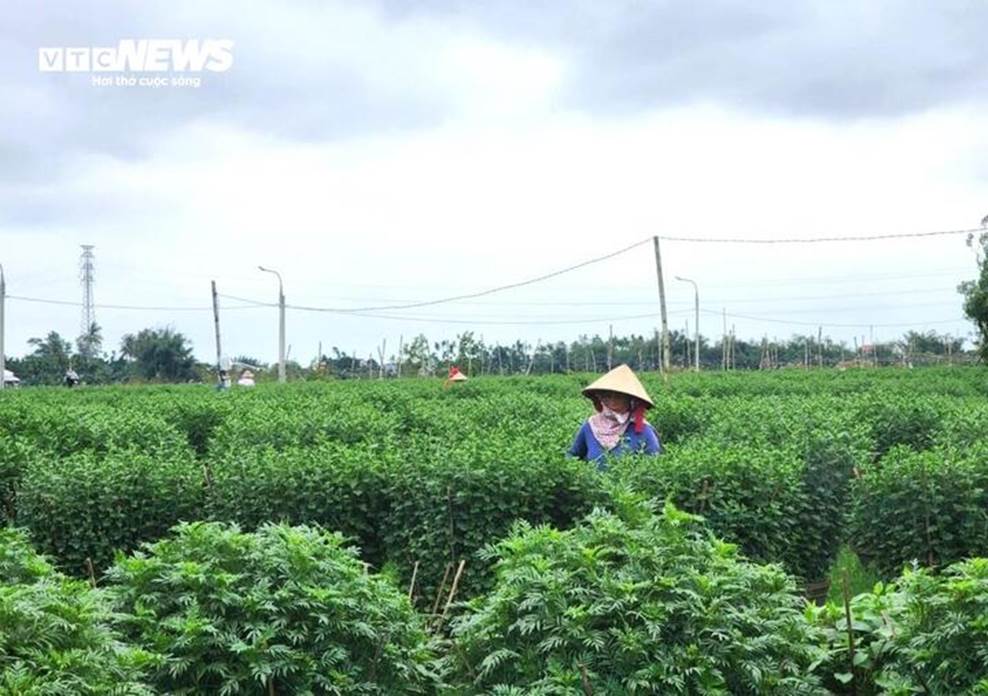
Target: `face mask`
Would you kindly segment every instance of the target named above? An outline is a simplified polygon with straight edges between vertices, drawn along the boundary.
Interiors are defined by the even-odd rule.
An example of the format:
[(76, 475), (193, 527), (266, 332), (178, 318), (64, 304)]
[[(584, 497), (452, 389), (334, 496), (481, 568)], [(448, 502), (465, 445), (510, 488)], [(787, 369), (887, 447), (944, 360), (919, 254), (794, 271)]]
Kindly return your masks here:
[(603, 405), (602, 410), (602, 414), (609, 419), (624, 424), (629, 418), (631, 413), (618, 413)]

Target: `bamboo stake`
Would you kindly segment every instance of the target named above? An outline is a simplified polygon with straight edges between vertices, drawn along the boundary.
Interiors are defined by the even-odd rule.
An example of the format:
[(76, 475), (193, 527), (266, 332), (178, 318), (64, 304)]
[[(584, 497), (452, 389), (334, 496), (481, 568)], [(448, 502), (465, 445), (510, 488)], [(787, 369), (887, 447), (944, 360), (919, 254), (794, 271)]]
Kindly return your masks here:
[(449, 595), (442, 614), (437, 624), (437, 630), (441, 625), (446, 618), (449, 610), (453, 602), (465, 565), (465, 560), (461, 560), (454, 578)]
[(440, 584), (434, 604), (432, 608), (431, 615), (436, 615), (442, 596), (450, 572), (452, 568), (452, 563), (447, 563), (442, 580)]
[(414, 565), (413, 572), (409, 588), (408, 595), (409, 600), (412, 600), (415, 584), (420, 563), (417, 560)]
[(94, 566), (91, 560), (88, 556), (85, 560), (86, 569), (88, 573), (91, 586), (95, 589), (97, 586), (97, 582), (96, 580)]

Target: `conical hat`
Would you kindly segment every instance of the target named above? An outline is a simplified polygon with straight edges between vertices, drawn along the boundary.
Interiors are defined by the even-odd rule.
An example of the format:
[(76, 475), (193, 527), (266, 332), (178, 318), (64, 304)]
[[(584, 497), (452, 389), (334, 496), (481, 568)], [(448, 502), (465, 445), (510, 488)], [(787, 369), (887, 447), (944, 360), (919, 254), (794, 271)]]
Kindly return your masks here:
[(639, 380), (629, 366), (622, 364), (613, 369), (585, 388), (582, 392), (585, 396), (592, 398), (592, 393), (596, 391), (610, 391), (622, 393), (646, 403), (650, 407), (654, 406), (654, 403)]
[(467, 375), (457, 371), (457, 372), (449, 377), (447, 380), (456, 382), (463, 381), (467, 381), (468, 379)]

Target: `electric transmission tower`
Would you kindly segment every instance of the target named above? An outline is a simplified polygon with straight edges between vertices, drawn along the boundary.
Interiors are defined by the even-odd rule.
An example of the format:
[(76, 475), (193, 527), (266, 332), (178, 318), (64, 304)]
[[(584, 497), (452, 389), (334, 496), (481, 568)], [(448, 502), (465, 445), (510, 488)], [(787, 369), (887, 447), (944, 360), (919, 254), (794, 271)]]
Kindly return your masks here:
[(95, 315), (93, 289), (95, 264), (95, 258), (93, 252), (94, 245), (81, 245), (83, 251), (80, 257), (80, 280), (83, 291), (83, 301), (80, 331), (80, 351), (89, 357), (93, 349), (90, 339), (91, 331), (95, 323)]

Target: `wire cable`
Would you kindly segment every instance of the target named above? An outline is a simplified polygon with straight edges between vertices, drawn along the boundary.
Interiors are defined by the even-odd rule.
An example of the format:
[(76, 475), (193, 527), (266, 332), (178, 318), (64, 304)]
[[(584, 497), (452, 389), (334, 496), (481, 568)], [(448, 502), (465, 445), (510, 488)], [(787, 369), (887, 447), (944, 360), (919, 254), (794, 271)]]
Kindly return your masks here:
[(663, 241), (698, 243), (753, 244), (793, 244), (843, 242), (874, 241), (893, 239), (920, 238), (978, 233), (983, 232), (983, 228), (971, 228), (967, 229), (948, 230), (908, 233), (896, 233), (877, 235), (860, 235), (840, 237), (793, 238), (771, 239), (729, 238), (696, 238), (658, 235), (658, 238)]
[[(726, 316), (731, 318), (774, 323), (811, 326), (822, 326), (830, 328), (882, 328), (924, 326), (938, 324), (950, 324), (967, 321), (966, 317), (946, 320), (933, 320), (921, 322), (886, 323), (838, 323), (827, 321), (821, 321), (813, 322), (766, 317), (741, 314), (727, 313)], [(701, 313), (723, 316), (723, 313), (714, 310), (700, 309)]]
[[(350, 308), (321, 307), (294, 305), (286, 305), (286, 308), (304, 311), (348, 314), (368, 312), (407, 309), (438, 305), (468, 299), (472, 299), (541, 282), (588, 266), (608, 260), (651, 242), (651, 238), (647, 238), (633, 244), (608, 254), (593, 258), (565, 268), (526, 280), (499, 286), (481, 291), (431, 300), (400, 304)], [(270, 304), (224, 295), (226, 297), (265, 306)]]
[[(93, 308), (102, 309), (135, 310), (142, 311), (212, 311), (212, 307), (190, 306), (151, 306), (104, 304), (95, 304)], [(7, 294), (7, 299), (27, 302), (78, 307), (84, 306), (82, 302), (29, 297)], [(224, 310), (243, 309), (252, 309), (256, 308), (253, 304), (246, 306), (235, 306), (223, 307)]]

